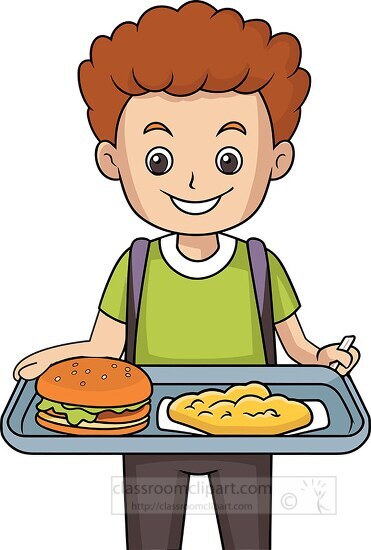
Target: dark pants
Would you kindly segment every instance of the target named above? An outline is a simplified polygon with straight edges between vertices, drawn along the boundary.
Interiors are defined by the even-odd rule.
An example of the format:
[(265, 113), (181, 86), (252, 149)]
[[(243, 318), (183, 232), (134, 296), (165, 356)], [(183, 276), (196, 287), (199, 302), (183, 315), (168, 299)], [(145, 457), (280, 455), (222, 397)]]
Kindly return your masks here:
[(208, 474), (223, 550), (270, 550), (271, 527), (272, 455), (239, 455), (217, 454), (197, 455), (191, 454), (124, 455), (124, 473), (127, 550), (177, 550), (181, 548), (188, 492), (189, 474)]

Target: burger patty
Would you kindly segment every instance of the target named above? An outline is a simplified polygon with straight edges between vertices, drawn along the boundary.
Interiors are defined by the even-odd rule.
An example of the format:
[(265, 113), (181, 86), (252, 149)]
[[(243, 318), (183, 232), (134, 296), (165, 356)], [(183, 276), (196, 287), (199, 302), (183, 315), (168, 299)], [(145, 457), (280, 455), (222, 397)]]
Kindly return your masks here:
[(117, 413), (113, 411), (109, 410), (101, 412), (97, 416), (96, 421), (103, 422), (118, 422), (133, 421), (137, 419), (143, 418), (143, 417), (148, 415), (150, 411), (151, 406), (147, 403), (138, 409), (134, 411), (125, 411), (122, 413)]
[(36, 415), (36, 420), (41, 419), (40, 425), (43, 425), (43, 420), (51, 424), (56, 424), (62, 426), (74, 428), (75, 430), (81, 428), (82, 431), (87, 431), (84, 429), (91, 429), (92, 432), (104, 429), (104, 430), (111, 429), (114, 433), (116, 429), (125, 428), (133, 428), (148, 423), (149, 416), (146, 416), (136, 420), (125, 421), (120, 423), (118, 422), (111, 423), (105, 422), (89, 422), (83, 421), (77, 426), (72, 426), (68, 423), (67, 418), (63, 415), (48, 411), (41, 411)]
[[(109, 410), (104, 411), (100, 413), (96, 416), (95, 422), (106, 423), (118, 423), (122, 424), (128, 422), (139, 420), (148, 415), (150, 411), (150, 404), (146, 404), (134, 411), (125, 411), (121, 413), (117, 413), (113, 411)], [(47, 409), (46, 413), (52, 416), (63, 418), (68, 418), (65, 414), (61, 413), (57, 413), (52, 409)]]

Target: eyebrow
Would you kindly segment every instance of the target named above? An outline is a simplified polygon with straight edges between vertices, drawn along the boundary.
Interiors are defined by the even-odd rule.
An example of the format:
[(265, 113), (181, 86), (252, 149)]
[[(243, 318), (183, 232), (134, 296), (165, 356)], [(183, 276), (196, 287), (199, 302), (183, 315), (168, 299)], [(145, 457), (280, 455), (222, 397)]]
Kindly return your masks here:
[(221, 133), (227, 130), (235, 130), (239, 131), (245, 135), (247, 135), (247, 133), (246, 129), (243, 124), (237, 121), (230, 121), (226, 123), (218, 130), (218, 131), (216, 135), (217, 136)]
[(154, 130), (159, 130), (167, 132), (167, 133), (173, 137), (173, 135), (169, 128), (164, 124), (156, 121), (157, 122), (152, 122), (150, 123), (144, 128), (143, 133), (144, 134)]

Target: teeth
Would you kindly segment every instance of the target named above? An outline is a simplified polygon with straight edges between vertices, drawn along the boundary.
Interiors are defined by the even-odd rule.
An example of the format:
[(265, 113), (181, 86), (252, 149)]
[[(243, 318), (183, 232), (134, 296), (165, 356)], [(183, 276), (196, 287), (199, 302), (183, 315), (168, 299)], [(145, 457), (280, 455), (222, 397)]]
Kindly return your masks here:
[(176, 207), (182, 211), (192, 214), (200, 214), (208, 212), (216, 206), (220, 199), (220, 197), (208, 200), (202, 201), (185, 201), (171, 197), (172, 202)]

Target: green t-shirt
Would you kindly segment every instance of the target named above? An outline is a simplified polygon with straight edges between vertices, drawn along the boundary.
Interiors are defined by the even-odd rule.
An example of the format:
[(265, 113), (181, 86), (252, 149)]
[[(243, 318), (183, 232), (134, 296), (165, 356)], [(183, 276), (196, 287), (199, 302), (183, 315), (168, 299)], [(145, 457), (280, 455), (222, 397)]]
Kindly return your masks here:
[[(176, 235), (172, 234), (150, 242), (147, 264), (143, 288), (138, 326), (135, 362), (140, 365), (159, 364), (264, 364), (264, 354), (256, 303), (245, 241), (219, 233), (219, 249), (211, 258), (201, 261), (189, 260), (176, 247)], [(283, 266), (274, 254), (268, 251), (273, 303), (274, 323), (279, 322), (292, 315), (300, 306), (296, 293)], [(126, 299), (129, 251), (128, 249), (116, 264), (104, 291), (99, 307), (101, 311), (120, 322), (126, 323)]]

